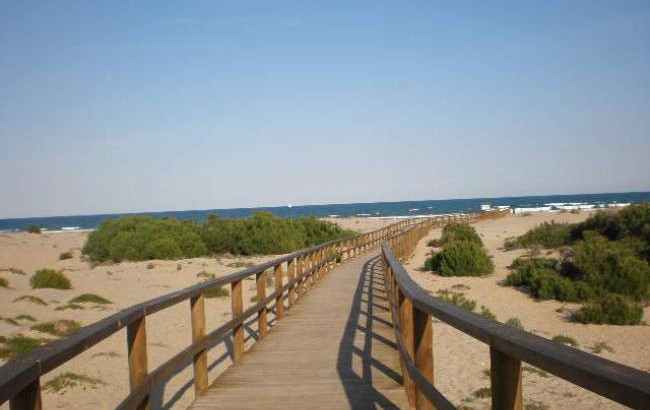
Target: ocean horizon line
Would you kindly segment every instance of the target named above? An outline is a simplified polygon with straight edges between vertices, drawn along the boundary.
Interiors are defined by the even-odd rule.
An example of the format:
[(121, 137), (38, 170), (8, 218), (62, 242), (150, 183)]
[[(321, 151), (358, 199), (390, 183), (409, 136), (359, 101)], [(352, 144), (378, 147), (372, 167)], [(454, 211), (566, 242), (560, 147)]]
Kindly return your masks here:
[(391, 201), (336, 202), (330, 203), (295, 204), (289, 203), (282, 205), (271, 205), (249, 206), (217, 208), (170, 209), (164, 210), (151, 210), (112, 212), (101, 212), (70, 214), (41, 215), (31, 216), (9, 217), (0, 217), (0, 221), (34, 219), (57, 218), (84, 217), (123, 216), (151, 215), (175, 212), (198, 212), (221, 211), (249, 211), (282, 208), (300, 208), (309, 207), (342, 206), (383, 204), (417, 203), (422, 202), (449, 201), (472, 201), (481, 200), (485, 201), (521, 198), (564, 197), (589, 196), (610, 195), (625, 195), (650, 194), (650, 189), (646, 191), (599, 192), (562, 194), (555, 193), (551, 194), (516, 195), (498, 196), (456, 197), (429, 199), (414, 199)]
[(437, 215), (480, 211), (485, 202), (493, 206), (510, 208), (515, 212), (582, 209), (601, 209), (633, 203), (650, 201), (650, 190), (637, 192), (540, 195), (522, 196), (486, 197), (405, 201), (364, 202), (341, 204), (326, 204), (266, 206), (239, 208), (219, 208), (196, 210), (110, 213), (60, 216), (9, 218), (0, 219), (0, 233), (8, 233), (25, 231), (33, 224), (49, 232), (61, 230), (66, 231), (78, 231), (94, 229), (106, 220), (129, 216), (145, 216), (157, 218), (169, 217), (181, 220), (193, 220), (201, 222), (207, 219), (208, 215), (215, 214), (225, 218), (248, 217), (259, 211), (268, 211), (279, 217), (303, 217), (312, 216), (320, 218), (371, 217), (414, 217), (418, 215)]

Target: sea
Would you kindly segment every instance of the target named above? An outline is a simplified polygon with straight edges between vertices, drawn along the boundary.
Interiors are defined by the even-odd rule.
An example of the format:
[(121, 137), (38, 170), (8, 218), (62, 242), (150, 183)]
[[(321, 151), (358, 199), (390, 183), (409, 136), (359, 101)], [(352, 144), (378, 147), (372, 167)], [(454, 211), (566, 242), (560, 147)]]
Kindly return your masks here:
[(0, 233), (7, 233), (25, 231), (29, 226), (36, 225), (47, 231), (78, 231), (95, 229), (104, 221), (124, 216), (142, 215), (157, 218), (172, 217), (181, 220), (190, 220), (203, 221), (212, 213), (228, 218), (250, 217), (254, 212), (267, 211), (282, 217), (299, 217), (308, 216), (337, 218), (354, 217), (384, 218), (393, 217), (410, 217), (475, 212), (480, 210), (482, 205), (488, 204), (493, 207), (509, 207), (515, 212), (557, 211), (576, 209), (595, 209), (611, 207), (619, 207), (642, 202), (650, 202), (650, 192), (630, 192), (626, 193), (612, 193), (532, 196), (486, 198), (448, 199), (388, 202), (312, 205), (219, 209), (150, 212), (40, 217), (0, 219)]

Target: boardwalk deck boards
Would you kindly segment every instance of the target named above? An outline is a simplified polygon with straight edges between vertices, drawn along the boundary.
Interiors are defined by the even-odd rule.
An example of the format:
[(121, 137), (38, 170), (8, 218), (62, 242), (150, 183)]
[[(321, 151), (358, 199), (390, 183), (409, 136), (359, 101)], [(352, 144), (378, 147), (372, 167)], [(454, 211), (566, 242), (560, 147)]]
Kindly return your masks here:
[(401, 385), (400, 366), (392, 335), (379, 260), (374, 253), (340, 265), (326, 275), (312, 291), (291, 310), (270, 330), (263, 343), (256, 344), (243, 357), (241, 361), (225, 371), (193, 405), (190, 409), (356, 409), (409, 409), (408, 401)]

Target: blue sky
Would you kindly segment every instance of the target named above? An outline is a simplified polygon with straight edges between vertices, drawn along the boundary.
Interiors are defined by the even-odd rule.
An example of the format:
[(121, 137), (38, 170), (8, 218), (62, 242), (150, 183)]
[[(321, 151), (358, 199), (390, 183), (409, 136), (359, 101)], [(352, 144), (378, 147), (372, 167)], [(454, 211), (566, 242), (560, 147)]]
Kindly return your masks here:
[(589, 1), (428, 1), (412, 2), (264, 1), (121, 2), (80, 1), (0, 1), (0, 217), (215, 208), (268, 205), (330, 203), (537, 194), (638, 191), (650, 189), (650, 1)]

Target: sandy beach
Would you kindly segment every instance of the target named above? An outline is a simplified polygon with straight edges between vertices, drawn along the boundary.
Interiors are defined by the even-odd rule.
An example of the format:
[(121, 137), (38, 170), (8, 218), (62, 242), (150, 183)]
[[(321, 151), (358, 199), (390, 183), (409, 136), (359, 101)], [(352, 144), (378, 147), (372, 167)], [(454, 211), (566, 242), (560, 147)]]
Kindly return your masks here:
[[(0, 288), (0, 310), (4, 320), (0, 321), (0, 335), (7, 337), (20, 334), (36, 338), (53, 339), (50, 335), (30, 329), (33, 324), (63, 319), (74, 320), (83, 325), (90, 324), (131, 305), (198, 283), (209, 273), (217, 277), (271, 259), (275, 256), (198, 258), (174, 261), (127, 262), (94, 266), (82, 258), (80, 250), (86, 239), (88, 232), (37, 233), (0, 234), (0, 276), (9, 280), (9, 288)], [(589, 214), (547, 213), (528, 216), (512, 216), (475, 224), (496, 264), (496, 273), (482, 278), (443, 278), (421, 270), (429, 250), (425, 242), (440, 235), (440, 230), (433, 230), (418, 246), (415, 253), (406, 265), (415, 280), (430, 292), (454, 287), (494, 312), (500, 322), (518, 316), (526, 329), (544, 337), (562, 334), (576, 338), (581, 349), (590, 352), (597, 343), (604, 342), (613, 350), (600, 352), (602, 356), (646, 371), (650, 369), (650, 326), (601, 326), (576, 324), (568, 320), (568, 313), (578, 306), (554, 301), (537, 302), (521, 291), (500, 284), (508, 272), (506, 268), (515, 257), (524, 254), (523, 250), (506, 252), (501, 249), (505, 238), (521, 234), (543, 221), (575, 222), (585, 219)], [(63, 373), (72, 372), (92, 378), (95, 382), (56, 391), (45, 389), (43, 396), (45, 408), (114, 408), (129, 391), (125, 333), (121, 331), (80, 355), (43, 378), (44, 384)], [(485, 372), (489, 367), (488, 347), (446, 325), (434, 323), (435, 384), (455, 403), (478, 409), (489, 408), (489, 399), (475, 399), (472, 394), (478, 388), (490, 386)], [(527, 367), (524, 376), (524, 402), (547, 407), (529, 407), (538, 409), (583, 408), (620, 408), (613, 403), (556, 378)], [(154, 369), (191, 342), (189, 305), (181, 304), (147, 317), (147, 338), (150, 369)], [(192, 367), (188, 365), (153, 396), (153, 404), (167, 403), (170, 408), (185, 408), (193, 400)], [(35, 271), (44, 268), (61, 269), (73, 284), (70, 290), (30, 289), (29, 278)], [(230, 318), (230, 297), (220, 297), (206, 300), (207, 327), (212, 330)], [(393, 223), (393, 219), (359, 218), (329, 219), (347, 229), (365, 232)], [(211, 382), (230, 364), (224, 343), (208, 352)], [(83, 310), (58, 310), (74, 297), (85, 293), (93, 293), (110, 300), (111, 305), (85, 304)], [(252, 282), (244, 287), (245, 307), (251, 305), (256, 286)], [(26, 295), (36, 296), (47, 304), (41, 305), (16, 299)], [(59, 255), (67, 250), (73, 254), (73, 259), (59, 260)], [(26, 320), (10, 321), (22, 315), (31, 315), (37, 322)], [(11, 268), (23, 271), (25, 275), (9, 272)], [(646, 308), (645, 320), (650, 321), (649, 312)]]

